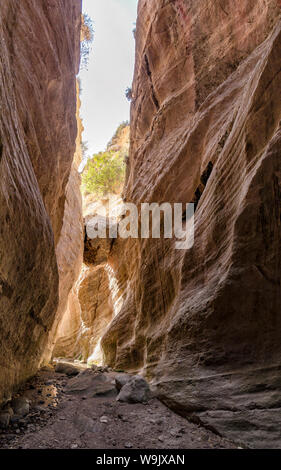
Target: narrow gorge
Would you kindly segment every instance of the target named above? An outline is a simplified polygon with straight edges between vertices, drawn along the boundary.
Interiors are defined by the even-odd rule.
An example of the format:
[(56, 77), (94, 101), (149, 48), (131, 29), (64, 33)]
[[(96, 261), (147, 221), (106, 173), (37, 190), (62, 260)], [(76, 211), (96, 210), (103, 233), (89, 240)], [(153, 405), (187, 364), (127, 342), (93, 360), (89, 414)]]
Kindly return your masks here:
[[(220, 447), (281, 448), (280, 414), (281, 402), (281, 75), (280, 61), (281, 41), (280, 0), (139, 0), (135, 35), (136, 49), (133, 85), (130, 91), (131, 109), (130, 128), (125, 126), (109, 149), (128, 149), (125, 184), (122, 193), (111, 198), (120, 224), (124, 202), (140, 207), (142, 203), (195, 203), (195, 234), (193, 247), (177, 250), (175, 238), (90, 239), (89, 234), (99, 217), (108, 226), (110, 214), (102, 215), (110, 199), (94, 200), (81, 195), (82, 132), (79, 82), (82, 0), (1, 0), (0, 11), (0, 211), (1, 215), (0, 248), (0, 402), (5, 416), (14, 396), (41, 371), (52, 381), (55, 359), (67, 366), (57, 389), (79, 394), (73, 400), (79, 408), (94, 386), (110, 397), (110, 380), (120, 373), (143, 377), (149, 385), (152, 398), (151, 412), (178, 430), (179, 445), (188, 448)], [(127, 435), (117, 442), (97, 427), (88, 440), (89, 446), (133, 447)], [(155, 442), (149, 438), (150, 424), (144, 434), (144, 448), (165, 448), (165, 428)], [(76, 437), (73, 446), (81, 446), (76, 428), (89, 433), (89, 424), (78, 422), (66, 423)], [(109, 398), (104, 398), (98, 426), (105, 426), (109, 408), (115, 408)], [(149, 406), (132, 410), (149, 422)], [(80, 375), (67, 381), (73, 367), (79, 369)], [(82, 375), (83, 401), (76, 381)], [(175, 442), (167, 439), (167, 445), (176, 449)], [(96, 370), (93, 386), (89, 375)], [(34, 444), (27, 436), (25, 446)]]

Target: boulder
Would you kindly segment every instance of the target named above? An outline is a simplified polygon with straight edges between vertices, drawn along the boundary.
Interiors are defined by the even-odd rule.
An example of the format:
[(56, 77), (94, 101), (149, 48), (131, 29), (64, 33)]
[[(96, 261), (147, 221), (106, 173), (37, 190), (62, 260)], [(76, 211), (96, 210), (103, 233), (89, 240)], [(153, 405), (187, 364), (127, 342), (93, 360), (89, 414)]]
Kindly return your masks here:
[(115, 379), (115, 385), (118, 391), (120, 391), (124, 385), (125, 385), (132, 379), (132, 375), (127, 374), (123, 373), (121, 374), (119, 374)]
[(11, 406), (15, 415), (18, 416), (23, 417), (27, 415), (29, 413), (30, 409), (30, 402), (27, 398), (23, 397), (20, 397), (13, 400), (12, 401)]
[(65, 374), (69, 376), (74, 376), (78, 375), (81, 371), (78, 367), (71, 364), (66, 363), (62, 362), (58, 362), (55, 368), (55, 372), (58, 373)]
[(119, 394), (116, 400), (121, 402), (130, 403), (147, 403), (151, 397), (150, 389), (146, 381), (141, 377), (137, 376), (133, 376), (132, 378), (123, 385)]
[(70, 380), (68, 384), (65, 389), (67, 393), (71, 393), (85, 396), (89, 397), (100, 396), (106, 396), (115, 393), (115, 387), (111, 380), (103, 373), (94, 371), (87, 369), (76, 377)]
[(11, 417), (10, 413), (7, 411), (0, 411), (0, 427), (1, 429), (5, 429), (9, 427)]

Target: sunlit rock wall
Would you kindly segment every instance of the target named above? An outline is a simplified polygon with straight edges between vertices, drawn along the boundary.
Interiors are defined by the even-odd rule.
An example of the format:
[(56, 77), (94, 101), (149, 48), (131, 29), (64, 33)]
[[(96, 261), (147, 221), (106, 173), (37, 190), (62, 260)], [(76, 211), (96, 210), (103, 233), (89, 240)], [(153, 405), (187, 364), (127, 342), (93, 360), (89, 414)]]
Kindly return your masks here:
[(150, 380), (157, 394), (179, 412), (239, 442), (258, 447), (280, 447), (281, 370), (280, 225), (281, 132), (280, 27), (280, 3), (276, 0), (177, 0), (173, 1), (139, 0), (136, 36), (136, 58), (131, 115), (131, 149), (125, 199), (130, 202), (196, 202), (194, 247), (185, 251), (175, 250), (175, 240), (145, 240), (115, 241), (109, 262), (116, 278), (124, 305), (101, 340), (107, 363), (116, 368), (142, 371)]
[(46, 0), (1, 0), (0, 15), (0, 106), (0, 207), (1, 217), (0, 240), (0, 350), (1, 354), (0, 387), (0, 400), (8, 398), (11, 391), (15, 386), (35, 372), (40, 362), (57, 310), (59, 283), (55, 246), (59, 243), (64, 216), (66, 189), (71, 169), (77, 132), (76, 113), (76, 75), (79, 65), (81, 6), (81, 0), (50, 1)]
[[(103, 355), (100, 345), (100, 341), (118, 308), (118, 301), (115, 297), (115, 281), (113, 273), (107, 265), (107, 261), (111, 245), (111, 240), (107, 239), (102, 240), (98, 239), (88, 240), (85, 226), (85, 233), (82, 241), (84, 250), (83, 257), (84, 263), (78, 280), (75, 284), (69, 297), (66, 309), (57, 328), (57, 332), (54, 338), (55, 346), (52, 352), (52, 358), (64, 357), (71, 358), (99, 364), (103, 364)], [(84, 199), (84, 221), (86, 225), (98, 215), (105, 212), (110, 200), (110, 205), (118, 210), (122, 205), (122, 200), (117, 196), (112, 195), (109, 199), (99, 201), (90, 195)]]
[[(61, 324), (69, 324), (71, 330), (76, 331), (77, 313), (77, 299), (75, 299), (75, 286), (80, 274), (82, 268), (84, 244), (84, 230), (82, 212), (82, 197), (80, 189), (81, 181), (81, 177), (78, 171), (82, 158), (82, 134), (84, 129), (82, 121), (80, 117), (80, 109), (81, 105), (79, 84), (77, 80), (76, 88), (77, 92), (77, 106), (76, 117), (78, 130), (76, 140), (76, 149), (70, 175), (66, 189), (66, 198), (63, 225), (59, 241), (56, 250), (57, 259), (59, 271), (59, 304), (53, 325), (49, 335), (47, 346), (44, 355), (44, 362), (49, 362), (53, 355), (55, 346), (60, 336)], [(71, 344), (75, 344), (75, 339), (74, 337)]]

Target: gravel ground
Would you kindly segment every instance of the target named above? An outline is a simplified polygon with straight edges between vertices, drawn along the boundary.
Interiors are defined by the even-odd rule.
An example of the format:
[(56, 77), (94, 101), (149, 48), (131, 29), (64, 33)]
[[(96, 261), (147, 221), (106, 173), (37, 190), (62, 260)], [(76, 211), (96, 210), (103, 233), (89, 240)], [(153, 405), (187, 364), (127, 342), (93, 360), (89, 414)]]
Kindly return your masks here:
[(6, 430), (0, 430), (0, 448), (5, 449), (145, 449), (188, 449), (237, 448), (234, 444), (176, 414), (155, 398), (150, 399), (147, 404), (137, 403), (138, 404), (121, 403), (115, 400), (118, 393), (115, 387), (115, 372), (96, 372), (89, 369), (72, 378), (64, 373), (56, 373), (52, 367), (43, 369), (18, 392), (18, 397), (28, 398), (30, 405), (30, 411), (26, 416), (14, 421)]

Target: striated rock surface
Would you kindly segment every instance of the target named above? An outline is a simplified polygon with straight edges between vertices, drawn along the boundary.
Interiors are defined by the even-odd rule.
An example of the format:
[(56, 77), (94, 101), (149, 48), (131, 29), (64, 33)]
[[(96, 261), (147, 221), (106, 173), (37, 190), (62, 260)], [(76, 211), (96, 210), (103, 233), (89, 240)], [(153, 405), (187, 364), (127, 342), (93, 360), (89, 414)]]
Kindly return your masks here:
[(60, 239), (65, 205), (66, 191), (74, 153), (77, 130), (76, 117), (76, 98), (75, 77), (79, 66), (81, 0), (62, 0), (58, 2), (47, 0), (2, 0), (0, 12), (0, 36), (1, 40), (0, 61), (0, 206), (1, 218), (0, 251), (0, 344), (1, 348), (0, 401), (8, 398), (12, 388), (35, 372), (41, 360), (54, 319), (58, 303), (59, 281), (55, 248)]
[(99, 364), (103, 363), (103, 355), (100, 346), (100, 341), (103, 334), (113, 317), (113, 308), (109, 286), (109, 278), (104, 265), (83, 267), (80, 277), (69, 298), (67, 309), (58, 329), (55, 347), (53, 351), (53, 357), (64, 357), (75, 358)]
[(100, 349), (100, 341), (102, 336), (108, 325), (111, 321), (113, 316), (113, 309), (109, 285), (109, 281), (107, 273), (103, 265), (95, 267), (91, 267), (87, 269), (84, 278), (80, 284), (79, 293), (79, 300), (81, 308), (81, 315), (83, 327), (81, 333), (82, 353), (84, 359), (99, 363), (103, 361), (102, 353)]
[(109, 263), (114, 274), (122, 306), (102, 340), (106, 363), (117, 368), (144, 372), (158, 396), (179, 412), (238, 442), (255, 447), (280, 447), (280, 398), (281, 300), (280, 277), (281, 139), (280, 2), (273, 0), (220, 1), (216, 0), (140, 0), (136, 36), (136, 60), (131, 117), (131, 148), (125, 197), (128, 202), (196, 202), (194, 247), (185, 251), (175, 249), (175, 240), (117, 240), (112, 247)]
[[(120, 294), (113, 271), (107, 263), (114, 239), (89, 238), (99, 218), (104, 225), (108, 227), (109, 223), (116, 224), (120, 218), (123, 208), (123, 200), (117, 195), (110, 195), (101, 200), (97, 200), (93, 195), (89, 194), (83, 201), (83, 209), (85, 226), (83, 264), (79, 278), (72, 289), (67, 301), (67, 306), (60, 318), (56, 317), (57, 330), (55, 335), (53, 335), (54, 345), (52, 345), (52, 358), (63, 357), (74, 358), (99, 364), (103, 364), (103, 355), (100, 345), (101, 338), (114, 317), (120, 309)], [(81, 265), (80, 253), (77, 262), (77, 267)], [(73, 269), (69, 265), (69, 272), (73, 272)], [(109, 209), (112, 216), (109, 219)]]
[(77, 308), (78, 299), (75, 299), (76, 291), (75, 285), (79, 277), (82, 268), (84, 244), (84, 235), (82, 211), (82, 196), (80, 190), (81, 178), (78, 171), (82, 158), (82, 149), (81, 144), (82, 140), (83, 126), (80, 116), (80, 111), (81, 103), (79, 95), (79, 85), (77, 81), (77, 107), (76, 116), (78, 128), (76, 143), (76, 149), (69, 179), (66, 189), (66, 198), (63, 225), (59, 242), (56, 248), (56, 252), (59, 271), (59, 303), (53, 326), (49, 334), (48, 342), (44, 356), (44, 361), (49, 362), (51, 358), (61, 330), (67, 324), (71, 324), (74, 331), (77, 331), (77, 310), (79, 313), (79, 308)]

